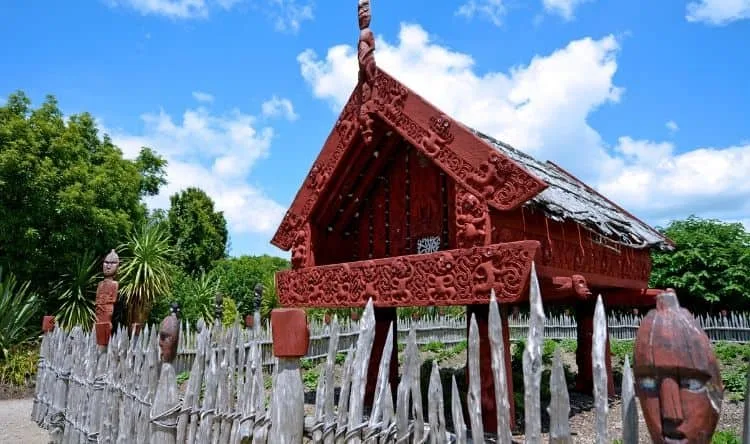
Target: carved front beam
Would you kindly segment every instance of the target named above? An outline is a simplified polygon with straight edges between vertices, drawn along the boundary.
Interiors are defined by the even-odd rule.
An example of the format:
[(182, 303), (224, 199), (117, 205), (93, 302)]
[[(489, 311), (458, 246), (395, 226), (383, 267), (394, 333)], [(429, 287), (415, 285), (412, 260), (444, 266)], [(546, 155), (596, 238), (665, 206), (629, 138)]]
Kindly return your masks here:
[(419, 254), (283, 271), (276, 274), (277, 290), (280, 302), (285, 306), (308, 307), (362, 307), (371, 297), (376, 307), (454, 305), (488, 303), (490, 290), (494, 289), (500, 302), (517, 302), (525, 298), (531, 263), (540, 244), (535, 241), (522, 241), (464, 249), (442, 251), (430, 254)]

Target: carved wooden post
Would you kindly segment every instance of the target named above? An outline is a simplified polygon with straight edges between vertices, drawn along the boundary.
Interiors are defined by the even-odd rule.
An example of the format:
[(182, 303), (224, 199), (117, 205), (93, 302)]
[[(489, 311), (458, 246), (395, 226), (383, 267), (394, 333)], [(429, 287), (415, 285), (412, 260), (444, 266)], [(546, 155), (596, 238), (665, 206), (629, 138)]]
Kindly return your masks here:
[(176, 440), (177, 417), (179, 413), (179, 397), (175, 371), (172, 363), (176, 356), (180, 330), (177, 315), (178, 309), (176, 302), (172, 307), (172, 313), (162, 321), (159, 333), (159, 345), (161, 352), (161, 369), (157, 387), (150, 413), (150, 419), (153, 425), (151, 429), (150, 440), (151, 444), (174, 444)]
[(97, 343), (101, 350), (108, 345), (112, 331), (112, 318), (114, 306), (117, 301), (119, 286), (118, 282), (114, 280), (119, 266), (119, 258), (113, 248), (108, 255), (104, 258), (103, 265), (103, 270), (104, 280), (98, 284), (97, 288), (95, 305), (96, 321), (95, 327)]
[(309, 333), (305, 311), (301, 309), (274, 309), (271, 315), (273, 342), (273, 353), (278, 359), (278, 372), (275, 379), (273, 397), (271, 405), (271, 427), (269, 442), (284, 444), (298, 444), (302, 442), (304, 422), (304, 387), (302, 383), (300, 367), (300, 358), (306, 355), (309, 345)]
[(48, 333), (55, 329), (55, 317), (53, 316), (44, 316), (42, 322), (42, 329), (43, 333)]
[[(576, 379), (576, 383), (575, 390), (582, 393), (593, 394), (593, 364), (592, 359), (594, 328), (594, 314), (596, 305), (596, 301), (593, 297), (579, 303), (575, 309), (577, 325), (577, 339), (578, 347), (576, 353), (576, 362), (579, 370)], [(611, 351), (609, 338), (607, 335), (605, 347), (605, 358), (607, 374), (607, 389), (609, 397), (614, 395), (614, 379), (612, 374), (611, 359)]]

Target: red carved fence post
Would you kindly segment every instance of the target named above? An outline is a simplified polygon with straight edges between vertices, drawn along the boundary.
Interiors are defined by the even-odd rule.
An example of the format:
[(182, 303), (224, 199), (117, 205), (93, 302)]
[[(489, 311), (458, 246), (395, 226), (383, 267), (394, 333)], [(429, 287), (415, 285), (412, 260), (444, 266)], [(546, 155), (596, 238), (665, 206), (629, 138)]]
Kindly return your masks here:
[(301, 377), (300, 364), (300, 358), (306, 355), (309, 347), (309, 330), (307, 324), (306, 312), (301, 309), (274, 309), (271, 314), (271, 321), (273, 341), (273, 353), (278, 359), (278, 371), (274, 384), (271, 407), (271, 427), (269, 442), (284, 444), (302, 443), (304, 422), (304, 388)]

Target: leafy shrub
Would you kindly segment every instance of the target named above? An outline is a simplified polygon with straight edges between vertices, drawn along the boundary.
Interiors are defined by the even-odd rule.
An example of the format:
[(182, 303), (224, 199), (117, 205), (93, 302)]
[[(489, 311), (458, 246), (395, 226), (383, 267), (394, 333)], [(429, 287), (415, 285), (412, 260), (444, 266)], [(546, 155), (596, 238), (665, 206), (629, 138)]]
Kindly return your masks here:
[(26, 386), (32, 381), (36, 374), (39, 355), (36, 347), (20, 347), (9, 351), (4, 360), (0, 361), (0, 384), (7, 384), (17, 386)]
[(99, 262), (90, 251), (75, 259), (70, 272), (62, 276), (53, 289), (60, 308), (56, 315), (56, 323), (64, 329), (69, 330), (78, 325), (84, 330), (88, 330), (92, 328), (95, 316), (95, 298), (97, 281), (99, 277), (96, 268)]
[(26, 343), (35, 337), (40, 330), (32, 324), (40, 304), (40, 299), (36, 293), (29, 291), (30, 281), (18, 285), (15, 275), (11, 273), (4, 274), (0, 267), (0, 359), (6, 358), (11, 348)]
[(732, 432), (724, 430), (725, 431), (718, 431), (714, 433), (711, 443), (714, 444), (739, 444), (742, 442), (739, 436)]
[(307, 390), (316, 390), (317, 386), (320, 375), (319, 369), (311, 369), (306, 371), (302, 375), (302, 380), (304, 385)]

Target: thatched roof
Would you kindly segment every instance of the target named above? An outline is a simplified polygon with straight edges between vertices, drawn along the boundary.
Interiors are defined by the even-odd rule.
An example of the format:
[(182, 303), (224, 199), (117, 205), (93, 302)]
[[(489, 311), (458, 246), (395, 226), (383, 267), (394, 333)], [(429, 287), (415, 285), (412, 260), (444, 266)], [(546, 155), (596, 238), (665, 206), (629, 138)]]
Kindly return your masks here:
[(558, 166), (550, 162), (542, 162), (508, 145), (482, 133), (472, 129), (476, 135), (516, 162), (528, 171), (549, 185), (546, 189), (527, 202), (524, 206), (532, 206), (540, 209), (550, 218), (557, 221), (572, 220), (605, 237), (610, 241), (635, 248), (655, 248), (663, 250), (672, 250), (673, 246), (669, 240), (655, 229), (640, 220), (615, 204)]

